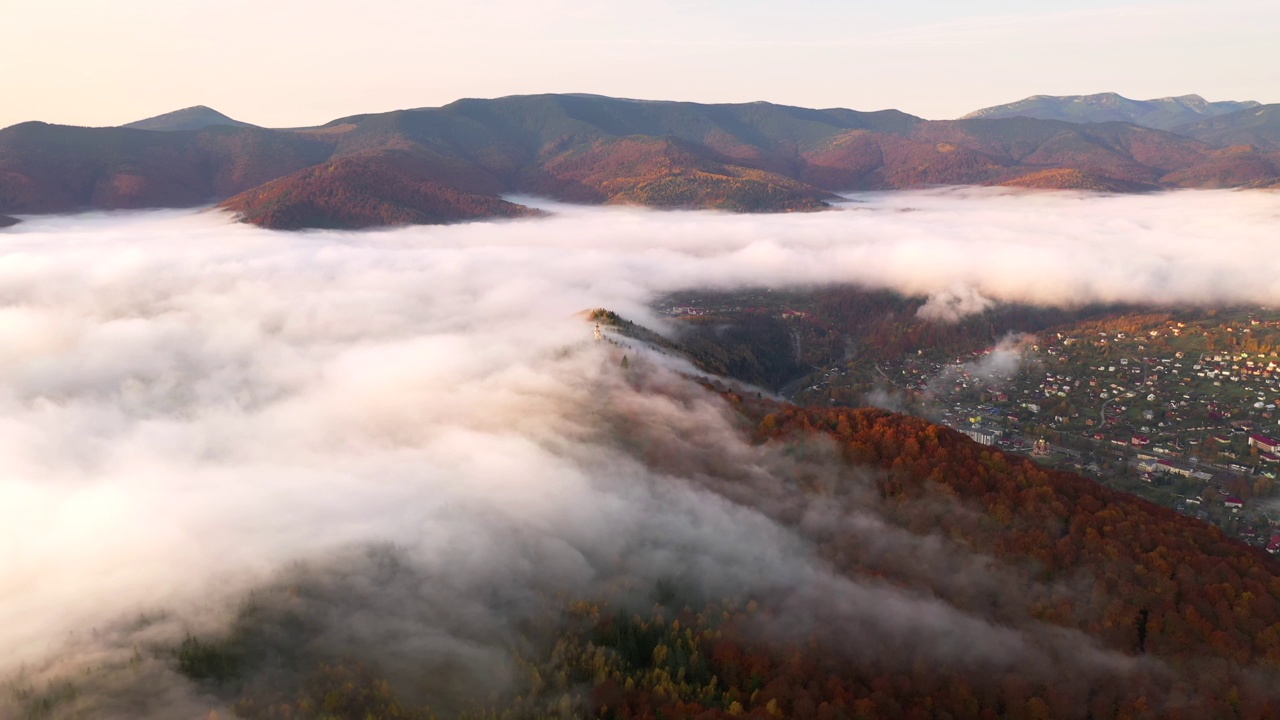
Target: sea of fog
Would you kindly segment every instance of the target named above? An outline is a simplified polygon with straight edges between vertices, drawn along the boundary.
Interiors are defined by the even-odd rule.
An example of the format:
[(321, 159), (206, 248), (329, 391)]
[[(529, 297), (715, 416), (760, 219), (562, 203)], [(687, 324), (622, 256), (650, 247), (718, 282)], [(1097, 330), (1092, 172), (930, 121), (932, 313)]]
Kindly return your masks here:
[[(243, 594), (302, 566), (328, 568), (351, 590), (326, 609), (348, 642), (375, 641), (404, 658), (459, 663), (500, 682), (505, 666), (499, 646), (505, 620), (491, 606), (516, 607), (539, 588), (586, 592), (604, 577), (623, 573), (640, 585), (673, 574), (718, 593), (778, 586), (843, 597), (849, 621), (937, 646), (941, 659), (1015, 658), (1020, 638), (923, 597), (831, 579), (803, 542), (762, 514), (688, 483), (708, 453), (765, 483), (773, 462), (745, 443), (716, 399), (694, 388), (653, 395), (633, 391), (580, 312), (602, 306), (661, 330), (666, 326), (645, 304), (662, 292), (686, 288), (858, 283), (931, 296), (923, 311), (941, 319), (981, 310), (997, 299), (1059, 305), (1092, 301), (1280, 303), (1280, 276), (1273, 261), (1280, 225), (1280, 195), (1262, 192), (1182, 192), (1129, 196), (941, 190), (857, 196), (830, 213), (745, 215), (543, 205), (551, 218), (360, 232), (273, 232), (237, 224), (215, 212), (168, 211), (29, 218), (0, 236), (0, 672), (37, 677), (137, 649), (126, 627), (146, 627), (160, 639), (219, 628)], [(390, 548), (417, 580), (378, 585), (358, 568), (373, 547)], [(669, 465), (656, 467), (627, 451), (619, 427), (671, 446)], [(189, 687), (165, 702), (200, 704)]]

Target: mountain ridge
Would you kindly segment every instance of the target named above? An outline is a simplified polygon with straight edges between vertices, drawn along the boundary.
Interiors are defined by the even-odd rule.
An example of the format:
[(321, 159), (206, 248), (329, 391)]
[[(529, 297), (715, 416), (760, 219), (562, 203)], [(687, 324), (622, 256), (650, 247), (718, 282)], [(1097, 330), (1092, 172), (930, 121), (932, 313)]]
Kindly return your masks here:
[(1178, 131), (1206, 142), (1220, 146), (1237, 146), (1244, 145), (1274, 151), (1280, 151), (1280, 104), (1257, 106), (1179, 127)]
[[(627, 203), (666, 208), (713, 208), (739, 212), (771, 212), (820, 209), (838, 192), (1017, 183), (1044, 189), (1098, 189), (1109, 192), (1147, 191), (1155, 188), (1250, 187), (1280, 179), (1280, 136), (1267, 105), (1215, 117), (1191, 136), (1122, 122), (1082, 123), (1020, 117), (929, 121), (895, 110), (812, 109), (764, 102), (720, 104), (626, 100), (600, 96), (544, 94), (461, 100), (439, 107), (346, 116), (312, 128), (276, 129), (219, 124), (196, 129), (80, 128), (27, 122), (0, 131), (0, 212), (12, 214), (124, 208), (193, 206), (220, 202), (264, 184), (288, 178), (291, 190), (272, 189), (273, 212), (255, 212), (242, 197), (237, 210), (246, 221), (280, 214), (284, 197), (361, 196), (359, 187), (335, 188), (334, 179), (300, 171), (343, 159), (348, 182), (385, 171), (385, 161), (371, 159), (391, 152), (414, 157), (415, 176), (440, 187), (418, 197), (421, 212), (390, 213), (406, 222), (431, 222), (442, 193), (451, 197), (538, 194), (573, 203)], [(291, 223), (304, 228), (310, 221), (294, 213)], [(331, 222), (317, 216), (314, 227)]]
[(1035, 95), (1010, 103), (979, 109), (959, 118), (964, 119), (1022, 117), (1073, 122), (1101, 122), (1120, 121), (1157, 129), (1170, 130), (1204, 119), (1259, 106), (1257, 101), (1224, 101), (1210, 102), (1196, 94), (1140, 100), (1130, 99), (1113, 92), (1105, 92), (1089, 95)]

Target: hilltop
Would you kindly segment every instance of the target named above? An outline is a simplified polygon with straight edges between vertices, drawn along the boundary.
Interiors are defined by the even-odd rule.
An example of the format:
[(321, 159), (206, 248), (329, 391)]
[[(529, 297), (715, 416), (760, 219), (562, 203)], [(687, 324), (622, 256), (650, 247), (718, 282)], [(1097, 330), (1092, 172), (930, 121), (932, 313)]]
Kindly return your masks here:
[(239, 219), (264, 227), (279, 229), (319, 228), (348, 229), (410, 224), (437, 224), (492, 217), (522, 217), (539, 214), (531, 209), (493, 197), (458, 190), (431, 179), (429, 164), (408, 155), (381, 154), (344, 158), (302, 170), (231, 198), (220, 206), (236, 213)]
[(121, 126), (123, 127), (144, 130), (163, 131), (200, 130), (212, 126), (255, 127), (247, 123), (235, 120), (211, 108), (202, 105), (186, 108), (137, 121)]
[(1041, 170), (1003, 182), (1002, 186), (1035, 189), (1078, 190), (1092, 192), (1117, 193), (1133, 193), (1157, 190), (1158, 186), (1145, 183), (1120, 180), (1075, 169), (1055, 169)]

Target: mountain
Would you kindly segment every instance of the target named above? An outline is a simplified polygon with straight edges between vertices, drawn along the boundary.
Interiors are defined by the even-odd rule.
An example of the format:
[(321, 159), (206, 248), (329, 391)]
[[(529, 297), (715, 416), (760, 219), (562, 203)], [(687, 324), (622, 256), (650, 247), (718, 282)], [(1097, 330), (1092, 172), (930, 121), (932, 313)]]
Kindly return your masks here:
[(539, 214), (531, 209), (493, 197), (459, 190), (432, 179), (431, 164), (421, 159), (404, 153), (387, 153), (365, 156), (345, 157), (305, 169), (235, 196), (219, 206), (237, 213), (240, 220), (273, 229), (329, 228), (349, 229), (410, 224), (437, 224), (491, 217), (523, 217)]
[(1116, 122), (1083, 124), (1027, 118), (1007, 118), (990, 120), (939, 121), (920, 125), (912, 132), (915, 137), (965, 146), (1022, 167), (1021, 175), (1031, 170), (1072, 169), (1119, 181), (1174, 188), (1230, 187), (1280, 175), (1276, 156), (1249, 148), (1222, 149), (1183, 135)]
[(1280, 151), (1259, 153), (1251, 145), (1237, 145), (1214, 150), (1204, 161), (1165, 176), (1162, 182), (1179, 187), (1210, 188), (1226, 188), (1230, 187), (1251, 188), (1280, 182)]
[(1247, 145), (1270, 151), (1280, 151), (1280, 104), (1270, 104), (1251, 108), (1182, 126), (1176, 129), (1181, 133), (1221, 147)]
[[(403, 222), (451, 221), (453, 210), (486, 208), (505, 218), (510, 209), (495, 200), (508, 193), (538, 194), (569, 202), (634, 204), (667, 208), (714, 208), (737, 212), (781, 212), (823, 209), (836, 192), (915, 188), (942, 185), (1012, 185), (1048, 189), (1101, 189), (1115, 193), (1164, 187), (1236, 187), (1280, 178), (1280, 153), (1269, 144), (1275, 135), (1272, 105), (1222, 116), (1195, 130), (1202, 139), (1122, 122), (1080, 123), (1022, 117), (927, 121), (894, 110), (875, 112), (791, 107), (762, 102), (720, 105), (619, 99), (587, 95), (537, 95), (461, 100), (445, 106), (345, 117), (315, 128), (276, 130), (246, 126), (212, 125), (198, 129), (77, 128), (30, 122), (0, 130), (0, 212), (27, 213), (212, 204), (308, 168), (339, 167), (345, 172), (323, 180), (319, 173), (300, 174), (254, 197), (276, 203), (268, 213), (256, 199), (239, 198), (234, 205), (243, 220), (256, 223), (288, 216), (287, 225), (349, 222), (361, 228), (383, 216)], [(368, 194), (356, 186), (338, 188), (338, 182), (384, 181), (403, 172), (412, 183), (429, 182), (437, 186), (410, 197), (339, 212), (333, 202), (352, 202)], [(286, 212), (284, 197), (313, 199)], [(1248, 147), (1219, 147), (1240, 137), (1254, 140)]]
[(213, 126), (254, 127), (250, 124), (235, 120), (211, 108), (204, 106), (195, 106), (125, 124), (121, 127), (143, 130), (163, 131), (200, 130)]
[(1197, 95), (1191, 95), (1144, 100), (1131, 100), (1112, 92), (1089, 95), (1061, 96), (1037, 95), (1016, 102), (980, 109), (960, 119), (993, 119), (1015, 117), (1024, 117), (1080, 123), (1123, 122), (1156, 129), (1169, 130), (1208, 118), (1231, 113), (1258, 106), (1254, 101), (1229, 101), (1209, 102)]
[(220, 126), (197, 131), (158, 132), (124, 128), (82, 128), (28, 122), (0, 130), (0, 213), (54, 213), (86, 210), (197, 206), (211, 203), (328, 159), (333, 154), (334, 142), (323, 135)]
[(20, 222), (18, 219), (7, 216), (0, 215), (0, 228), (10, 227)]

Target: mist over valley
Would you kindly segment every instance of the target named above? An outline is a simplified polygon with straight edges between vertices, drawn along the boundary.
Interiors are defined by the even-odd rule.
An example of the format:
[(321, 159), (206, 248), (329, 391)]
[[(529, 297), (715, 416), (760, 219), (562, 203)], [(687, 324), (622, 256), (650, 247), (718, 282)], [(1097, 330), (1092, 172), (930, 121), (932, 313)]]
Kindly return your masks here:
[[(954, 431), (881, 410), (794, 406), (775, 394), (786, 384), (715, 366), (732, 328), (697, 334), (669, 312), (670, 297), (744, 293), (887, 292), (905, 320), (942, 332), (965, 323), (1069, 322), (1105, 307), (1275, 305), (1280, 287), (1264, 262), (1280, 207), (1269, 193), (1202, 191), (1120, 196), (959, 188), (851, 196), (826, 213), (761, 215), (575, 206), (516, 196), (541, 217), (366, 231), (277, 232), (235, 223), (223, 212), (169, 210), (30, 217), (0, 234), (0, 546), (2, 717), (408, 717), (893, 716), (945, 695), (948, 708), (1005, 707), (1005, 717), (1203, 716), (1231, 707), (1256, 718), (1275, 710), (1273, 630), (1280, 618), (1280, 571), (1269, 557), (1200, 522), (1076, 476), (983, 448)], [(1252, 598), (1217, 616), (1218, 586), (1246, 587)]]
[(693, 2), (233, 0), (216, 3), (60, 1), (6, 4), (0, 71), (0, 720), (1274, 720), (1280, 717), (1280, 179), (1280, 101), (1273, 56), (1280, 3), (1247, 0), (907, 3), (727, 0)]

